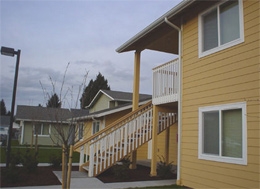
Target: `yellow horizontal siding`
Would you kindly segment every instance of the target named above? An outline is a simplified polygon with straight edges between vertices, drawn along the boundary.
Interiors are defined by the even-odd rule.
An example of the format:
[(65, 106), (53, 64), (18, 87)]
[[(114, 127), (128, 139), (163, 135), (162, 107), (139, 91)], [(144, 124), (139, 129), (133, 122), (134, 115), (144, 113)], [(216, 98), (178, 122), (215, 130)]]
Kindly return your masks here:
[[(208, 166), (206, 167), (205, 167), (201, 165), (200, 166), (192, 165), (192, 163), (186, 163), (185, 165), (186, 167), (183, 166), (182, 172), (185, 174), (185, 173), (193, 175), (197, 175), (203, 182), (207, 182), (210, 181), (212, 186), (214, 181), (214, 187), (219, 188), (221, 188), (226, 185), (227, 186), (235, 188), (239, 187), (250, 188), (258, 188), (259, 185), (258, 180), (258, 175), (254, 173), (251, 173), (247, 172), (247, 176), (244, 171), (239, 172), (238, 170), (234, 175), (234, 171), (225, 168), (211, 167), (211, 169), (210, 170)], [(232, 185), (230, 185), (230, 180), (232, 180)], [(188, 167), (189, 166), (193, 166), (192, 167)]]
[[(259, 110), (259, 103), (260, 99), (259, 94), (259, 63), (260, 57), (259, 22), (259, 1), (248, 0), (244, 2), (244, 29), (245, 41), (235, 46), (209, 55), (202, 58), (198, 58), (198, 17), (196, 16), (191, 20), (186, 21), (183, 30), (183, 80), (182, 103), (182, 135), (181, 158), (181, 178), (182, 184), (195, 188), (259, 188), (259, 173), (260, 169), (259, 162), (260, 147), (259, 134), (260, 133), (259, 124), (260, 115)], [(239, 102), (243, 102), (247, 101), (247, 165), (240, 165), (202, 160), (198, 160), (198, 108), (205, 106), (225, 104)]]

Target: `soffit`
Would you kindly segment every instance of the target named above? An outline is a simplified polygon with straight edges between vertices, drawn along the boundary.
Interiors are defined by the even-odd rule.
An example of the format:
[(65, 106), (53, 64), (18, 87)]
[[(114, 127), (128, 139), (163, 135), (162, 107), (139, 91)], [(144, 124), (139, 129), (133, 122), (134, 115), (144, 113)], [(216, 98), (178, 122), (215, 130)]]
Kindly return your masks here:
[(185, 24), (185, 22), (195, 16), (200, 12), (207, 7), (211, 6), (219, 1), (215, 0), (211, 0), (200, 2), (202, 1), (192, 0), (185, 1), (185, 0), (166, 13), (136, 35), (118, 48), (116, 51), (120, 53), (122, 52), (133, 51), (133, 50), (137, 51), (141, 51), (146, 49), (159, 51), (174, 54), (178, 54), (178, 31), (170, 26), (166, 23), (165, 24), (164, 18), (167, 17), (169, 21), (179, 27), (181, 26), (181, 23)]

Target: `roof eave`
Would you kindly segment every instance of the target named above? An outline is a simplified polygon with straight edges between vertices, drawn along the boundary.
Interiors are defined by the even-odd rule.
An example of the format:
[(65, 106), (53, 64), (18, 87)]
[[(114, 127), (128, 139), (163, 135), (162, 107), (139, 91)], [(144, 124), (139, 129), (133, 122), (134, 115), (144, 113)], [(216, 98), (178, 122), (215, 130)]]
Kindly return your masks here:
[(164, 21), (165, 17), (170, 18), (171, 18), (183, 10), (195, 1), (197, 0), (184, 0), (181, 2), (169, 11), (167, 12), (152, 23), (148, 26), (138, 33), (133, 37), (127, 41), (122, 45), (116, 49), (116, 52), (120, 53), (129, 51), (131, 50), (127, 50), (128, 48), (140, 39), (156, 28), (160, 25), (166, 21)]

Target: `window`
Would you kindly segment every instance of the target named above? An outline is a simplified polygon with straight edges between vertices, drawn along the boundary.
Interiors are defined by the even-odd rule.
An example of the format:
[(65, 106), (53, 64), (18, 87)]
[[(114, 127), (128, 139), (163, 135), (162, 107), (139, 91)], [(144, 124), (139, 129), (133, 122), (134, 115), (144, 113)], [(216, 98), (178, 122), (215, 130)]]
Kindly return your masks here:
[(227, 1), (223, 3), (218, 5), (203, 13), (199, 17), (199, 58), (210, 54), (238, 44), (244, 41), (243, 24), (243, 15), (242, 0), (233, 0), (231, 1)]
[(79, 126), (79, 135), (78, 133), (79, 140), (83, 138), (83, 130), (84, 132), (83, 127), (83, 123), (80, 123)]
[(94, 121), (92, 127), (92, 134), (94, 134), (98, 132), (99, 130), (100, 122), (98, 121)]
[(50, 132), (50, 127), (52, 127), (48, 124), (45, 124), (41, 123), (39, 124), (35, 124), (34, 127), (34, 135), (39, 134), (37, 135), (42, 135), (49, 136)]
[(239, 164), (247, 164), (247, 147), (246, 143), (247, 139), (246, 116), (246, 103), (242, 102), (242, 103), (229, 104), (217, 106), (199, 108), (199, 159), (203, 159), (223, 162)]

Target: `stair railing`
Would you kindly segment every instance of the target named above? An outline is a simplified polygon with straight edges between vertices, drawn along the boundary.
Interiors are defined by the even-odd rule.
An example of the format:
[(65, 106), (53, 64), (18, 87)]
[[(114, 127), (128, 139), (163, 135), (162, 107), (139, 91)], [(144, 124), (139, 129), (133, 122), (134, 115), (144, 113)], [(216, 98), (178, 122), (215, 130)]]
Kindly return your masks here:
[(113, 123), (103, 129), (87, 139), (79, 142), (74, 146), (74, 150), (80, 147), (80, 166), (83, 166), (85, 164), (89, 166), (89, 176), (93, 176), (106, 169), (113, 165), (117, 161), (118, 161), (124, 157), (133, 150), (148, 140), (150, 140), (152, 136), (152, 105), (151, 101), (136, 110), (130, 113)]

